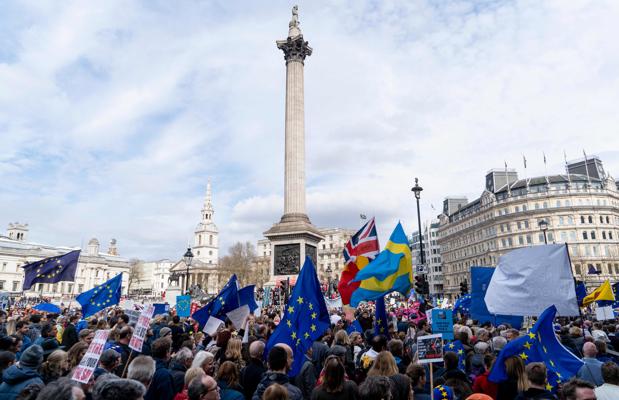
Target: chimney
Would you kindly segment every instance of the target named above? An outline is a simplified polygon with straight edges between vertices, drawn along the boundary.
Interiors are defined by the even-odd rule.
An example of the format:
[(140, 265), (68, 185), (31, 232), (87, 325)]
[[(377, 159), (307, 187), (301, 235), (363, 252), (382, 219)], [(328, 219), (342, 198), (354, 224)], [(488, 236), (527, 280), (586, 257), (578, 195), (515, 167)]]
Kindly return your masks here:
[(117, 256), (118, 254), (117, 246), (116, 245), (117, 243), (116, 239), (111, 239), (109, 243), (108, 254), (111, 255)]

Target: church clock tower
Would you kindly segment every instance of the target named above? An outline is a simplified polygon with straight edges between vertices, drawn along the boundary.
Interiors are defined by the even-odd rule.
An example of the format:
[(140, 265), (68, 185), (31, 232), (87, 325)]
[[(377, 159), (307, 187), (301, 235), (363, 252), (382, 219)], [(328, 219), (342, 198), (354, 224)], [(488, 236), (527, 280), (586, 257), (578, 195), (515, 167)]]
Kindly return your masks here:
[(218, 261), (218, 229), (213, 221), (214, 209), (212, 203), (212, 196), (210, 178), (207, 184), (206, 198), (201, 211), (201, 220), (195, 229), (194, 238), (194, 244), (192, 250), (195, 258), (205, 264), (209, 264), (216, 265)]

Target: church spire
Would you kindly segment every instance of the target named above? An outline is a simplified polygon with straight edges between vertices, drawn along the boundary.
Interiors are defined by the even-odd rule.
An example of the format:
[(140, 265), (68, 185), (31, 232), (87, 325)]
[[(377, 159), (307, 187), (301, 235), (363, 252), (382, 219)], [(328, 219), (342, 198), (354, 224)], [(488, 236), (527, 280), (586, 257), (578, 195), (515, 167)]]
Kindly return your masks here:
[(207, 187), (205, 200), (204, 205), (202, 211), (202, 216), (203, 222), (212, 222), (212, 218), (214, 213), (214, 209), (212, 203), (212, 195), (211, 182), (209, 177), (207, 184)]

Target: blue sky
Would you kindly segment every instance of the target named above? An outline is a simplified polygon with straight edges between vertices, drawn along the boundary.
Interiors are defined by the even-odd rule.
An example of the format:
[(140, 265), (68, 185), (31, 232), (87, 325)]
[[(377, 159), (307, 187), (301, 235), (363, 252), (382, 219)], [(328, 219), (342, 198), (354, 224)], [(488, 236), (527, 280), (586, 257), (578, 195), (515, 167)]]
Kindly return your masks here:
[[(103, 244), (116, 237), (121, 255), (151, 259), (180, 257), (198, 221), (208, 177), (212, 179), (222, 253), (237, 240), (256, 241), (282, 214), (285, 65), (274, 40), (285, 38), (293, 1), (78, 2), (4, 1), (0, 27), (0, 230), (15, 221), (30, 223), (32, 241), (61, 245), (79, 245), (96, 236)], [(619, 43), (619, 3), (612, 1), (321, 1), (299, 2), (301, 29), (315, 51), (305, 66), (308, 205), (310, 217), (317, 226), (357, 227), (359, 212), (376, 216), (383, 243), (399, 218), (408, 233), (417, 227), (411, 188), (415, 175), (424, 187), (422, 215), (430, 219), (446, 195), (480, 196), (486, 171), (506, 162), (523, 174), (522, 153), (528, 158), (528, 176), (544, 174), (542, 151), (547, 154), (549, 172), (562, 172), (564, 149), (571, 160), (582, 156), (582, 150), (601, 156), (608, 172), (619, 177), (619, 112)]]

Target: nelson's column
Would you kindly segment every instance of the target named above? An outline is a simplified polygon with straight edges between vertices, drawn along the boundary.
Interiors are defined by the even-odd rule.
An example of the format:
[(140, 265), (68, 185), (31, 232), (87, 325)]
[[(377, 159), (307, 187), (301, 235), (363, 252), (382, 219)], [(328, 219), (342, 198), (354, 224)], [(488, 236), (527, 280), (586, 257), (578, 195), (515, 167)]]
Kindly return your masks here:
[(289, 277), (294, 283), (305, 256), (309, 256), (316, 265), (317, 244), (324, 238), (316, 227), (312, 225), (306, 213), (305, 188), (304, 78), (304, 59), (312, 54), (312, 49), (304, 39), (299, 27), (298, 6), (292, 8), (292, 19), (289, 24), (288, 39), (276, 41), (277, 47), (283, 51), (286, 64), (285, 136), (285, 164), (284, 213), (279, 223), (274, 224), (264, 235), (270, 240), (272, 246), (271, 259), (271, 284)]

